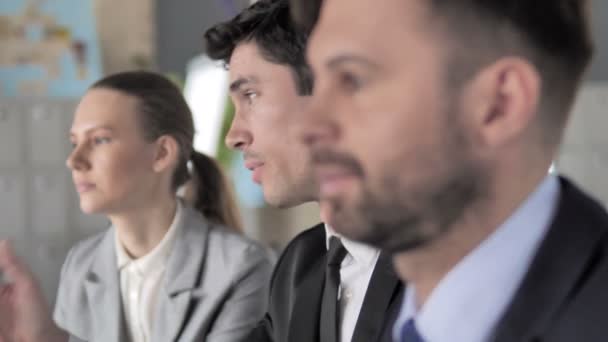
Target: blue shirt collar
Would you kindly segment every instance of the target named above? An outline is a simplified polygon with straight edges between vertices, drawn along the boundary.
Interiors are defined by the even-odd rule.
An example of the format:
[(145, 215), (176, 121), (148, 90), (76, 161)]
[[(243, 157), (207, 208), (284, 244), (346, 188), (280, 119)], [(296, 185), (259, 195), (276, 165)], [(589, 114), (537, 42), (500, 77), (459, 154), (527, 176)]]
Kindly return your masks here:
[(399, 341), (400, 328), (411, 318), (415, 319), (417, 328), (425, 341), (435, 342), (458, 341), (478, 342), (485, 341), (491, 337), (495, 326), (501, 317), (524, 277), (535, 254), (547, 231), (555, 214), (559, 197), (559, 181), (556, 176), (549, 175), (544, 180), (511, 217), (444, 276), (422, 307), (418, 309), (415, 303), (415, 288), (408, 285), (399, 317), (393, 329), (394, 341)]

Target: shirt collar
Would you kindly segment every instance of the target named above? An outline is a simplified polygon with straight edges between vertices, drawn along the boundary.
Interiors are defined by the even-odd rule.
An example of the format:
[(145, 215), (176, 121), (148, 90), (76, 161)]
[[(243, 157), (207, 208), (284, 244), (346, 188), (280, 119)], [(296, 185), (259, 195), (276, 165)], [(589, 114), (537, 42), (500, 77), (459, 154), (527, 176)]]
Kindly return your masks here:
[[(411, 318), (415, 319), (417, 328), (425, 340), (441, 342), (446, 341), (485, 341), (490, 337), (496, 324), (511, 300), (524, 277), (540, 244), (549, 228), (556, 211), (559, 198), (559, 182), (556, 177), (549, 175), (515, 212), (498, 229), (462, 260), (444, 277), (433, 291), (422, 308), (418, 309), (415, 300), (415, 288), (408, 285), (400, 314), (393, 331), (393, 336), (398, 337), (402, 326)], [(467, 314), (462, 313), (465, 306)]]
[(115, 230), (115, 243), (118, 269), (121, 270), (125, 267), (132, 265), (143, 275), (146, 275), (156, 270), (161, 269), (168, 259), (179, 228), (182, 221), (182, 205), (178, 199), (177, 203), (175, 215), (169, 229), (157, 246), (152, 249), (149, 253), (135, 260), (128, 255), (119, 239), (118, 235)]
[(356, 263), (368, 266), (370, 266), (376, 261), (379, 254), (379, 250), (372, 247), (368, 245), (351, 240), (344, 237), (335, 232), (328, 224), (325, 224), (326, 238), (326, 247), (329, 251), (329, 241), (332, 236), (338, 237), (347, 251), (349, 255), (353, 258)]

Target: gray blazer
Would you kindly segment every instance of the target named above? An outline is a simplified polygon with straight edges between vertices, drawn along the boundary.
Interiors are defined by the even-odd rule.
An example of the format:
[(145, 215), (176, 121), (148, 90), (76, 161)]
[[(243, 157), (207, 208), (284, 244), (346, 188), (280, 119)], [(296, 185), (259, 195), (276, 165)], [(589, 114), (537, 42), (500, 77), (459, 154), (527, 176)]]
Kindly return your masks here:
[[(233, 342), (242, 341), (261, 319), (266, 310), (269, 281), (273, 266), (267, 251), (255, 242), (221, 227), (214, 227), (192, 208), (184, 207), (182, 226), (168, 261), (163, 287), (161, 291), (152, 342), (184, 341)], [(114, 243), (114, 227), (109, 230), (81, 242), (71, 249), (63, 265), (54, 318), (55, 322), (72, 336), (70, 341), (105, 342), (122, 342), (128, 340), (124, 327), (118, 271)]]

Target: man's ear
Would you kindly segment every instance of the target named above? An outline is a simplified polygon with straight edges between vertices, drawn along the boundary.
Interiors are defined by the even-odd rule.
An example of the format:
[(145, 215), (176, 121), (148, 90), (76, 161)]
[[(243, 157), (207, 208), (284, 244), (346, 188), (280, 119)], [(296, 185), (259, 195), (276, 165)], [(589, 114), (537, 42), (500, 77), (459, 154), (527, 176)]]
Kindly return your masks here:
[(479, 71), (477, 75), (467, 84), (464, 91), (463, 104), (467, 119), (467, 124), (475, 133), (475, 139), (484, 146), (497, 146), (508, 144), (526, 131), (537, 115), (541, 92), (541, 79), (539, 73), (533, 65), (522, 58), (514, 57), (509, 57), (501, 59)]

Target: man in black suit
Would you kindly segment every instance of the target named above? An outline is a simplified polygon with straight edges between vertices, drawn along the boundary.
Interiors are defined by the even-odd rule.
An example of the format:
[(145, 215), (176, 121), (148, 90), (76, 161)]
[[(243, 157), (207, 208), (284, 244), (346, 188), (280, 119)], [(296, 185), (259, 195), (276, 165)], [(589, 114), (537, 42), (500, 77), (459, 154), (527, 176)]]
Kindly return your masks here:
[[(317, 190), (308, 153), (295, 131), (296, 123), (312, 92), (313, 79), (305, 60), (306, 32), (295, 27), (291, 20), (287, 0), (257, 1), (231, 20), (212, 27), (205, 34), (207, 55), (213, 59), (225, 62), (230, 73), (230, 95), (235, 107), (235, 116), (225, 140), (229, 147), (243, 152), (246, 166), (251, 169), (253, 180), (262, 185), (266, 201), (272, 206), (285, 208), (317, 200)], [(389, 255), (368, 246), (343, 238), (330, 227), (320, 224), (299, 234), (286, 248), (276, 266), (272, 279), (268, 314), (247, 341), (305, 342), (324, 341), (328, 342), (347, 341), (371, 342), (391, 334), (385, 323), (398, 313), (401, 285), (393, 269)]]
[(606, 341), (608, 337), (608, 215), (603, 207), (567, 180), (546, 173), (558, 150), (570, 109), (593, 49), (588, 30), (587, 1), (555, 0), (545, 1), (511, 0), (465, 1), (405, 0), (325, 0), (319, 9), (315, 0), (293, 0), (295, 13), (306, 28), (315, 25), (308, 44), (308, 58), (315, 76), (315, 91), (303, 120), (303, 139), (311, 149), (325, 220), (344, 236), (374, 245), (392, 254), (397, 273), (407, 285), (400, 314), (393, 331), (394, 341)]

